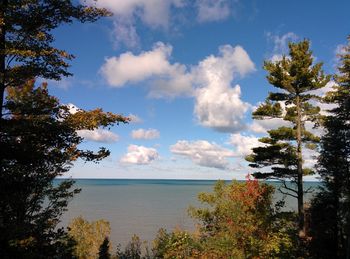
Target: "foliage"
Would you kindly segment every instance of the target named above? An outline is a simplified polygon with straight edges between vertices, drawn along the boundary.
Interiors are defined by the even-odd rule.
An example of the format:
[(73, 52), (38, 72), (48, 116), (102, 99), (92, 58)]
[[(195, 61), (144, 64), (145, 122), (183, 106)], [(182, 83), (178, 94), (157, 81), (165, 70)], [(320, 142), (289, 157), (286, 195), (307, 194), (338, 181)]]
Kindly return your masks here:
[(87, 259), (91, 259), (98, 258), (101, 246), (106, 246), (105, 242), (108, 238), (110, 234), (110, 223), (104, 220), (99, 220), (91, 222), (91, 223), (81, 217), (77, 217), (71, 222), (68, 227), (68, 233), (71, 238), (76, 242), (74, 249), (74, 255), (78, 258)]
[(203, 193), (199, 195), (199, 201), (205, 205), (198, 208), (190, 207), (189, 214), (200, 222), (198, 233), (189, 233), (185, 231), (174, 231), (169, 233), (161, 229), (154, 241), (153, 254), (155, 258), (276, 258), (297, 258), (298, 253), (295, 218), (293, 213), (280, 212), (278, 207), (273, 207), (272, 200), (273, 187), (266, 184), (261, 184), (257, 181), (248, 179), (246, 183), (233, 182), (229, 185), (225, 185), (224, 181), (219, 181), (215, 186), (213, 193)]
[(99, 257), (97, 258), (102, 259), (110, 259), (111, 257), (111, 255), (109, 251), (110, 249), (110, 245), (108, 237), (106, 237), (101, 245), (99, 249)]
[(110, 113), (106, 113), (99, 109), (88, 111), (81, 110), (74, 114), (70, 113), (69, 107), (60, 104), (58, 100), (49, 94), (45, 84), (38, 87), (34, 87), (34, 81), (30, 81), (20, 87), (8, 88), (8, 92), (6, 104), (6, 113), (2, 123), (2, 131), (0, 135), (0, 240), (0, 252), (4, 257), (20, 258), (24, 253), (27, 258), (54, 258), (63, 245), (70, 243), (63, 229), (57, 229), (60, 217), (65, 210), (69, 201), (79, 190), (73, 188), (73, 180), (66, 180), (54, 184), (53, 180), (70, 169), (73, 162), (80, 158), (84, 160), (97, 162), (110, 154), (104, 147), (96, 152), (82, 149), (78, 145), (84, 140), (76, 134), (78, 129), (94, 129), (100, 126), (107, 127), (119, 122), (125, 123), (129, 120), (122, 116)]
[(126, 246), (124, 251), (121, 251), (120, 247), (117, 248), (116, 257), (116, 259), (139, 259), (144, 258), (146, 257), (142, 257), (141, 244), (140, 238), (136, 235), (133, 235), (132, 239)]
[[(253, 119), (263, 119), (280, 118), (290, 123), (289, 127), (284, 126), (268, 131), (270, 137), (265, 137), (259, 140), (266, 146), (253, 148), (253, 153), (245, 158), (247, 161), (251, 162), (250, 167), (262, 169), (253, 175), (260, 179), (278, 179), (282, 181), (283, 188), (279, 190), (298, 199), (299, 229), (301, 232), (304, 226), (303, 195), (304, 193), (302, 180), (304, 175), (312, 173), (312, 170), (308, 168), (303, 168), (303, 161), (302, 150), (303, 146), (307, 148), (315, 148), (315, 143), (319, 142), (319, 138), (307, 130), (304, 123), (309, 122), (317, 123), (322, 119), (319, 113), (320, 108), (312, 104), (311, 101), (320, 98), (310, 92), (319, 89), (325, 86), (329, 81), (329, 76), (325, 76), (322, 70), (322, 63), (314, 64), (312, 53), (309, 49), (309, 41), (305, 40), (298, 43), (289, 43), (289, 56), (283, 56), (282, 60), (275, 62), (269, 61), (265, 61), (264, 68), (269, 73), (267, 77), (270, 84), (279, 89), (278, 92), (270, 93), (265, 103), (259, 106), (253, 113)], [(289, 187), (284, 180), (289, 179), (295, 187)]]
[(93, 22), (102, 16), (110, 15), (105, 9), (100, 9), (93, 7), (88, 7), (70, 0), (61, 1), (55, 0), (3, 0), (0, 4), (0, 120), (2, 117), (3, 98), (5, 88), (10, 86), (15, 87), (22, 85), (28, 80), (39, 77), (47, 79), (59, 80), (63, 76), (67, 76), (72, 75), (66, 70), (69, 66), (68, 61), (75, 57), (63, 50), (58, 49), (54, 47), (54, 37), (52, 31), (59, 26), (63, 24), (69, 24), (76, 20), (82, 22)]
[(163, 229), (160, 229), (157, 236), (153, 242), (153, 250), (152, 248), (154, 258), (162, 258), (166, 259), (173, 258), (195, 258), (199, 256), (201, 251), (201, 247), (199, 242), (196, 237), (186, 231), (176, 230), (169, 233)]
[(292, 258), (294, 241), (292, 233), (294, 226), (291, 221), (286, 220), (283, 214), (273, 208), (272, 201), (273, 187), (266, 184), (261, 184), (256, 180), (252, 180), (248, 179), (246, 183), (242, 183), (234, 182), (227, 186), (221, 180), (217, 183), (214, 189), (214, 193), (203, 193), (199, 195), (199, 200), (203, 203), (209, 205), (209, 207), (203, 208), (191, 208), (190, 212), (193, 217), (199, 219), (201, 223), (201, 227), (200, 231), (204, 249), (204, 254), (210, 258), (256, 258), (260, 257), (267, 258), (288, 258)]
[(312, 247), (315, 258), (350, 258), (350, 122), (350, 35), (348, 38), (348, 44), (344, 49), (344, 53), (340, 54), (340, 59), (339, 74), (335, 76), (336, 85), (333, 90), (328, 93), (325, 100), (330, 103), (336, 104), (336, 107), (330, 110), (330, 114), (325, 121), (325, 127), (326, 133), (322, 138), (320, 155), (318, 161), (318, 171), (323, 181), (323, 187), (313, 201), (312, 206)]

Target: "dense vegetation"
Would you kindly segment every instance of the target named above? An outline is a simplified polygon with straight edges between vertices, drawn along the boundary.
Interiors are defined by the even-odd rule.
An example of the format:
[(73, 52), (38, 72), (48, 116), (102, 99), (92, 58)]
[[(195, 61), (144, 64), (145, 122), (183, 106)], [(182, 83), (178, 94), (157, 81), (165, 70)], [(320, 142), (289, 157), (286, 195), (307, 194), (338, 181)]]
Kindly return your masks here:
[(96, 151), (80, 149), (79, 144), (84, 140), (78, 136), (77, 130), (92, 130), (102, 127), (107, 127), (120, 122), (125, 124), (129, 118), (97, 109), (89, 111), (79, 110), (73, 112), (69, 106), (62, 105), (56, 97), (50, 95), (46, 83), (36, 86), (35, 79), (39, 77), (46, 79), (58, 79), (69, 74), (67, 60), (73, 59), (73, 56), (52, 46), (53, 40), (52, 30), (63, 23), (71, 23), (75, 18), (81, 22), (94, 21), (100, 17), (109, 14), (104, 10), (78, 5), (68, 1), (40, 0), (34, 1), (4, 1), (0, 2), (0, 170), (0, 258), (72, 258), (73, 242), (64, 229), (57, 227), (60, 217), (65, 210), (69, 201), (79, 190), (73, 187), (74, 180), (67, 180), (55, 186), (52, 180), (68, 171), (76, 159), (97, 162), (109, 155), (109, 151), (104, 148)]
[[(65, 23), (70, 23), (75, 19), (81, 22), (91, 22), (109, 14), (106, 10), (80, 5), (73, 5), (74, 1), (36, 0), (13, 1), (3, 0), (0, 5), (0, 241), (0, 258), (350, 258), (350, 38), (340, 55), (338, 73), (333, 76), (336, 85), (323, 99), (311, 93), (325, 86), (330, 79), (322, 70), (322, 63), (314, 63), (308, 40), (289, 44), (289, 55), (276, 62), (266, 61), (264, 65), (269, 83), (278, 88), (278, 92), (270, 93), (266, 101), (252, 114), (255, 119), (281, 118), (289, 123), (290, 127), (282, 127), (268, 131), (269, 136), (261, 139), (265, 146), (254, 148), (252, 154), (246, 158), (254, 168), (263, 169), (253, 175), (257, 178), (271, 178), (281, 180), (286, 192), (298, 199), (298, 213), (282, 211), (283, 203), (272, 201), (273, 187), (248, 178), (245, 183), (232, 182), (229, 186), (219, 181), (212, 192), (199, 194), (199, 201), (204, 205), (200, 208), (190, 207), (189, 214), (198, 221), (198, 229), (194, 233), (183, 230), (168, 231), (161, 229), (150, 248), (144, 248), (139, 238), (135, 235), (125, 249), (118, 247), (116, 252), (112, 252), (109, 239), (110, 229), (109, 223), (103, 220), (89, 222), (81, 218), (75, 219), (67, 229), (57, 227), (68, 203), (79, 190), (74, 188), (74, 181), (66, 180), (57, 185), (53, 183), (54, 179), (68, 171), (76, 159), (97, 162), (110, 154), (105, 148), (95, 151), (81, 149), (79, 144), (84, 140), (77, 134), (77, 130), (90, 130), (128, 122), (129, 118), (97, 109), (89, 111), (80, 110), (72, 111), (71, 107), (61, 104), (58, 99), (50, 95), (46, 83), (36, 84), (36, 78), (57, 79), (69, 75), (67, 62), (74, 57), (70, 54), (53, 47), (52, 30)], [(317, 149), (320, 153), (316, 169), (322, 180), (322, 187), (312, 201), (308, 213), (304, 213), (302, 176), (314, 172), (303, 166), (303, 148)], [(326, 115), (321, 115), (315, 100), (335, 105)], [(313, 123), (324, 130), (323, 136), (319, 137), (307, 130), (306, 123)], [(284, 183), (290, 179), (296, 188), (290, 188)]]

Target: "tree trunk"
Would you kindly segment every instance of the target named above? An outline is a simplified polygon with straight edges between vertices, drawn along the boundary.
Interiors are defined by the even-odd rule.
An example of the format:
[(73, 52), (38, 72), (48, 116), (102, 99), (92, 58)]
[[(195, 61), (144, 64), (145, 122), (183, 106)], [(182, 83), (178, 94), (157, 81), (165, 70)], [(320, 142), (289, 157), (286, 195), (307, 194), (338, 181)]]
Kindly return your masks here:
[(301, 136), (302, 124), (301, 107), (300, 96), (297, 96), (296, 99), (297, 121), (296, 120), (297, 132), (297, 175), (298, 207), (298, 218), (299, 236), (302, 237), (305, 235), (304, 222), (304, 214), (303, 193), (303, 178), (302, 157), (302, 141)]
[(0, 19), (2, 23), (0, 27), (0, 131), (2, 122), (1, 124), (3, 114), (3, 110), (4, 94), (6, 85), (5, 82), (5, 78), (6, 66), (5, 62), (6, 52), (5, 54), (6, 47), (5, 43), (6, 37), (6, 32), (5, 25), (6, 27), (5, 20), (5, 11), (7, 7), (8, 3), (8, 0), (2, 0), (0, 14), (1, 15)]
[(346, 259), (350, 259), (350, 235), (349, 237), (350, 233), (348, 233), (348, 237), (346, 238), (348, 238), (347, 243)]
[[(344, 249), (346, 253), (346, 259), (350, 259), (350, 221), (349, 214), (348, 212), (347, 225), (347, 240), (346, 249)], [(349, 178), (350, 174), (350, 170), (348, 168), (347, 173), (348, 171), (347, 183), (347, 187), (345, 188), (345, 192), (346, 190), (348, 196), (347, 197), (347, 204), (344, 205), (347, 206), (349, 211), (350, 203), (350, 188), (349, 190), (350, 183)], [(346, 164), (349, 166), (349, 163)]]
[[(350, 206), (350, 147), (349, 145), (350, 129), (347, 124), (345, 130), (345, 134), (344, 143), (347, 143), (345, 147), (346, 153), (345, 152), (346, 162), (346, 168), (345, 175), (343, 175), (345, 179), (345, 184), (344, 189), (346, 200), (345, 204), (343, 206), (349, 210)], [(344, 249), (346, 254), (346, 259), (350, 259), (350, 212), (348, 211), (347, 216), (348, 214), (348, 218), (346, 220), (345, 231), (347, 236), (347, 240), (345, 240), (346, 244), (346, 248)], [(350, 117), (350, 116), (347, 115), (344, 119), (344, 121), (349, 121)], [(345, 113), (345, 114), (349, 114), (349, 110), (347, 109), (346, 108)], [(350, 104), (350, 98), (347, 98), (348, 103)]]

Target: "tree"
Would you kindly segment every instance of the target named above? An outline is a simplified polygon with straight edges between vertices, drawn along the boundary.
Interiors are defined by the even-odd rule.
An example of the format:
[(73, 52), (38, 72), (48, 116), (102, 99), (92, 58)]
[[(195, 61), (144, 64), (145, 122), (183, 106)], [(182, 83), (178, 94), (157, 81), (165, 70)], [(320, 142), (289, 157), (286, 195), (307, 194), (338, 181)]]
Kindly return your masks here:
[(133, 235), (131, 240), (126, 246), (124, 250), (125, 251), (121, 251), (120, 247), (121, 246), (117, 247), (116, 258), (119, 259), (130, 259), (128, 258), (137, 259), (143, 259), (147, 258), (142, 256), (141, 245), (142, 245), (140, 239), (137, 235)]
[(71, 168), (73, 162), (79, 159), (97, 162), (109, 155), (109, 151), (102, 147), (97, 152), (81, 149), (79, 145), (83, 139), (76, 132), (83, 129), (92, 130), (100, 127), (107, 127), (119, 122), (124, 123), (129, 119), (122, 116), (97, 109), (90, 111), (80, 110), (73, 114), (68, 106), (61, 105), (55, 97), (49, 95), (46, 84), (36, 87), (33, 79), (20, 87), (9, 87), (7, 96), (5, 117), (3, 119), (3, 132), (0, 136), (1, 147), (0, 152), (0, 251), (2, 258), (55, 258), (59, 251), (64, 250), (65, 243), (70, 243), (64, 230), (57, 227), (61, 214), (66, 210), (69, 200), (80, 190), (72, 188), (74, 181), (66, 180), (59, 183), (52, 182), (56, 177), (60, 176)]
[[(283, 56), (282, 60), (275, 62), (269, 61), (265, 61), (264, 68), (269, 73), (267, 77), (269, 83), (280, 90), (279, 92), (269, 93), (266, 102), (258, 107), (253, 113), (253, 119), (262, 119), (281, 118), (291, 124), (290, 128), (285, 126), (272, 130), (268, 131), (269, 137), (260, 138), (260, 142), (265, 143), (264, 147), (253, 148), (253, 153), (245, 158), (251, 163), (250, 166), (254, 168), (268, 168), (254, 174), (255, 177), (263, 179), (278, 179), (282, 181), (283, 188), (287, 190), (287, 194), (297, 198), (298, 202), (299, 228), (300, 236), (304, 235), (303, 175), (312, 173), (312, 170), (308, 168), (303, 168), (303, 160), (302, 147), (315, 148), (315, 143), (319, 142), (319, 137), (314, 135), (304, 127), (306, 122), (317, 122), (320, 118), (320, 108), (309, 101), (319, 98), (310, 92), (324, 87), (329, 81), (330, 77), (325, 75), (322, 69), (322, 63), (314, 64), (312, 53), (309, 48), (309, 41), (305, 40), (298, 43), (289, 43), (289, 56)], [(285, 179), (290, 180), (295, 187), (287, 185)]]
[(160, 229), (156, 237), (153, 242), (153, 249), (152, 247), (153, 257), (151, 258), (162, 258), (166, 259), (173, 258), (201, 258), (202, 252), (202, 248), (197, 236), (193, 235), (193, 234), (186, 231), (178, 230), (177, 229), (171, 232), (170, 233), (163, 229)]
[(23, 85), (28, 80), (38, 77), (49, 79), (59, 80), (63, 76), (67, 76), (71, 75), (66, 69), (70, 66), (67, 62), (74, 57), (65, 51), (57, 49), (53, 46), (54, 38), (52, 31), (62, 24), (67, 24), (71, 23), (75, 20), (82, 22), (94, 22), (99, 18), (110, 14), (104, 9), (100, 9), (93, 7), (89, 7), (79, 4), (73, 4), (78, 1), (64, 0), (2, 0), (0, 4), (0, 124), (2, 119), (4, 96), (5, 88), (10, 86), (15, 87)]
[(74, 255), (78, 258), (85, 258), (87, 259), (98, 258), (101, 247), (106, 246), (106, 239), (109, 247), (108, 238), (110, 234), (110, 223), (104, 220), (99, 220), (91, 222), (91, 223), (81, 217), (77, 217), (71, 222), (68, 227), (69, 231), (68, 233), (71, 238), (76, 242), (74, 249)]
[(272, 201), (273, 188), (271, 185), (261, 184), (256, 180), (251, 180), (249, 179), (244, 183), (233, 182), (229, 185), (225, 185), (223, 181), (220, 181), (215, 185), (213, 193), (203, 193), (198, 196), (201, 203), (208, 205), (200, 208), (190, 208), (190, 215), (200, 221), (200, 235), (202, 248), (201, 255), (206, 256), (203, 258), (293, 258), (296, 252), (293, 247), (296, 245), (297, 236), (293, 234), (295, 227), (289, 218), (293, 217), (293, 213), (283, 213), (279, 211), (278, 207), (274, 208)]
[(322, 138), (320, 155), (318, 159), (318, 171), (323, 181), (323, 186), (315, 198), (312, 203), (312, 231), (313, 237), (312, 242), (313, 252), (317, 258), (350, 258), (350, 35), (348, 38), (348, 45), (343, 49), (344, 53), (339, 54), (340, 58), (339, 74), (334, 76), (336, 85), (332, 91), (328, 92), (325, 101), (337, 105), (329, 111), (330, 115), (325, 120), (324, 128), (326, 132)]
[(101, 245), (99, 249), (99, 259), (110, 259), (111, 257), (111, 255), (109, 251), (110, 247), (110, 245), (108, 237), (106, 237)]

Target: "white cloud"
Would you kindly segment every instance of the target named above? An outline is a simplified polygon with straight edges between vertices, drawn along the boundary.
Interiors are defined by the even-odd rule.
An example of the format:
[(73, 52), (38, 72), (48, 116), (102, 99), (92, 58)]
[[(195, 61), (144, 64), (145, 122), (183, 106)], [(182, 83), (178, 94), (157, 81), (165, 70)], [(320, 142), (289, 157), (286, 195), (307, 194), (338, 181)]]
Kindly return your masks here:
[(159, 42), (154, 46), (153, 50), (147, 52), (143, 52), (139, 55), (135, 55), (130, 52), (123, 53), (119, 57), (115, 57), (107, 58), (105, 64), (101, 67), (101, 72), (111, 86), (117, 87), (121, 87), (130, 82), (138, 82), (146, 79), (152, 76), (157, 75), (161, 75), (168, 74), (172, 68), (172, 67), (168, 61), (168, 58), (172, 51), (172, 47)]
[(181, 65), (177, 65), (175, 69), (169, 75), (162, 78), (156, 79), (153, 83), (148, 96), (152, 98), (174, 98), (178, 96), (193, 96), (193, 76), (191, 73), (187, 73), (185, 66)]
[(242, 135), (238, 133), (236, 134), (231, 134), (230, 137), (229, 143), (235, 147), (235, 155), (243, 158), (247, 155), (251, 154), (252, 150), (251, 149), (255, 147), (263, 146), (266, 145), (258, 141), (258, 138), (252, 135), (248, 136)]
[(302, 165), (306, 168), (314, 168), (314, 167), (317, 163), (317, 158), (319, 155), (319, 153), (313, 150), (305, 148), (303, 148), (302, 152), (304, 164)]
[(340, 60), (339, 61), (339, 56), (342, 55), (346, 54), (347, 53), (346, 48), (347, 45), (343, 44), (339, 44), (339, 46), (338, 44), (334, 52), (335, 56), (334, 61), (335, 65), (337, 66)]
[(140, 40), (138, 35), (136, 29), (135, 25), (132, 22), (125, 19), (117, 19), (119, 20), (113, 22), (113, 27), (114, 27), (111, 34), (113, 40), (114, 46), (116, 48), (122, 45), (128, 46), (130, 48), (135, 48), (140, 45), (139, 44)]
[(289, 53), (289, 50), (288, 43), (296, 41), (299, 38), (295, 33), (291, 32), (286, 33), (281, 36), (277, 35), (275, 35), (269, 32), (267, 35), (268, 40), (272, 41), (274, 45), (270, 60), (274, 62), (278, 61), (282, 59), (282, 55), (285, 55)]
[(152, 148), (148, 148), (143, 146), (133, 145), (129, 145), (127, 154), (124, 155), (120, 160), (120, 162), (129, 164), (144, 165), (149, 164), (160, 157), (156, 149)]
[(226, 159), (234, 155), (233, 152), (220, 146), (215, 143), (211, 143), (204, 140), (200, 140), (191, 142), (184, 140), (180, 140), (175, 144), (170, 147), (170, 151), (174, 154), (186, 157), (196, 164), (206, 167), (210, 167), (220, 169), (225, 169), (229, 168), (229, 161)]
[(217, 56), (211, 55), (200, 61), (198, 65), (189, 68), (182, 64), (177, 63), (171, 64), (169, 61), (172, 50), (172, 46), (159, 42), (154, 46), (152, 50), (137, 55), (127, 52), (117, 57), (108, 58), (101, 69), (101, 73), (110, 85), (116, 87), (122, 87), (129, 83), (133, 83), (153, 79), (150, 91), (149, 96), (155, 98), (173, 98), (179, 96), (194, 96), (196, 100), (194, 112), (196, 117), (201, 125), (225, 132), (234, 132), (244, 128), (243, 118), (250, 105), (240, 99), (241, 89), (239, 85), (232, 87), (231, 84), (235, 76), (242, 77), (255, 70), (255, 66), (248, 54), (241, 46), (224, 45), (219, 47), (219, 53)]
[(251, 132), (258, 133), (267, 133), (268, 130), (275, 129), (279, 127), (285, 126), (288, 127), (292, 125), (291, 122), (278, 118), (271, 118), (273, 119), (258, 120), (254, 120), (248, 127), (248, 128)]
[(135, 139), (143, 139), (148, 140), (158, 138), (160, 137), (160, 134), (158, 130), (154, 129), (149, 129), (147, 130), (143, 129), (139, 129), (137, 130), (133, 130), (131, 134), (132, 138)]
[(281, 35), (283, 36), (275, 35), (268, 33), (268, 37), (273, 41), (274, 45), (274, 52), (280, 52), (284, 53), (288, 51), (288, 43), (292, 41), (292, 42), (297, 40), (298, 38), (298, 37), (295, 33), (291, 32), (288, 32), (288, 33)]
[(77, 112), (81, 110), (81, 109), (78, 108), (78, 107), (71, 103), (70, 103), (65, 106), (67, 106), (69, 111), (71, 114), (75, 114)]
[(172, 46), (159, 42), (154, 45), (152, 50), (135, 55), (130, 52), (123, 53), (118, 57), (107, 58), (105, 63), (100, 70), (103, 76), (107, 81), (110, 86), (117, 87), (122, 87), (128, 83), (135, 83), (152, 78), (157, 77), (153, 84), (153, 87), (149, 94), (152, 97), (174, 97), (180, 95), (187, 95), (192, 91), (191, 86), (191, 75), (186, 74), (186, 66), (177, 63), (171, 64), (168, 59), (169, 59), (172, 51)]
[(92, 5), (95, 4), (99, 7), (105, 8), (109, 10), (113, 13), (115, 17), (121, 17), (125, 19), (135, 19), (139, 18), (147, 25), (154, 27), (167, 27), (169, 23), (170, 15), (170, 11), (171, 7), (180, 8), (184, 6), (183, 0), (129, 0), (125, 1), (113, 0), (88, 0), (87, 2)]
[(236, 132), (244, 129), (245, 125), (243, 119), (245, 114), (249, 107), (249, 104), (244, 102), (240, 99), (240, 86), (237, 85), (233, 88), (222, 89), (218, 88), (203, 88), (198, 90), (196, 94), (195, 114), (200, 124), (206, 127), (208, 127), (221, 132)]
[[(108, 130), (104, 129), (97, 129), (93, 130), (77, 130), (77, 134), (87, 140), (98, 142), (109, 143), (115, 142), (119, 140), (119, 136), (116, 134)], [(74, 114), (82, 110), (73, 104), (71, 103), (70, 103), (66, 105), (68, 108), (69, 113)]]
[(97, 142), (110, 143), (115, 142), (119, 140), (119, 136), (116, 134), (108, 130), (102, 129), (98, 129), (94, 130), (78, 130), (77, 132), (79, 136), (84, 138), (84, 139)]
[[(315, 90), (308, 92), (311, 94), (317, 95), (317, 96), (321, 97), (325, 97), (328, 92), (331, 92), (336, 90), (337, 89), (333, 88), (337, 86), (336, 82), (331, 80), (331, 81), (328, 82), (325, 87)], [(315, 105), (319, 106), (321, 110), (320, 113), (323, 115), (329, 115), (329, 112), (327, 111), (334, 109), (337, 105), (332, 103), (328, 103), (316, 101), (311, 101), (312, 104)]]
[(334, 87), (337, 86), (336, 82), (331, 80), (331, 81), (328, 82), (325, 87), (315, 90), (309, 91), (310, 94), (312, 94), (316, 95), (320, 97), (325, 97), (327, 93), (331, 91), (335, 91)]
[[(46, 80), (49, 85), (52, 85), (56, 87), (64, 90), (68, 90), (73, 84), (73, 79), (64, 77), (60, 80)], [(44, 79), (43, 81), (45, 81)]]
[(171, 11), (175, 8), (181, 8), (185, 6), (185, 1), (181, 0), (96, 0), (80, 0), (83, 4), (95, 5), (98, 7), (105, 8), (113, 13), (114, 27), (113, 33), (116, 45), (121, 43), (127, 47), (134, 47), (138, 45), (139, 37), (137, 33), (135, 24), (140, 21), (145, 25), (153, 29), (157, 28), (168, 29), (171, 22), (172, 15)]
[(130, 114), (126, 117), (130, 118), (130, 123), (142, 123), (143, 121), (139, 116), (132, 114)]
[(231, 83), (235, 75), (243, 76), (255, 70), (254, 64), (250, 59), (246, 51), (240, 46), (233, 47), (229, 45), (219, 47), (219, 56), (212, 55), (201, 61), (196, 69), (196, 74), (200, 87), (196, 90), (195, 95), (196, 100), (194, 112), (200, 124), (204, 126), (212, 128), (219, 131), (228, 132), (233, 132), (238, 131), (244, 128), (243, 118), (250, 105), (240, 99), (241, 91), (240, 86), (231, 87)]
[(199, 22), (205, 22), (218, 21), (226, 19), (230, 14), (231, 13), (230, 2), (229, 0), (197, 0), (196, 3), (197, 10), (198, 14), (197, 13), (197, 18)]

